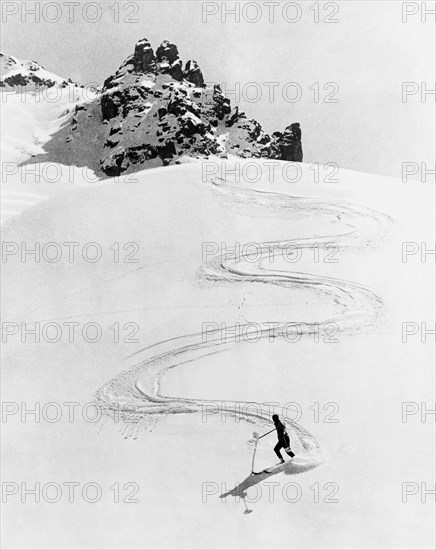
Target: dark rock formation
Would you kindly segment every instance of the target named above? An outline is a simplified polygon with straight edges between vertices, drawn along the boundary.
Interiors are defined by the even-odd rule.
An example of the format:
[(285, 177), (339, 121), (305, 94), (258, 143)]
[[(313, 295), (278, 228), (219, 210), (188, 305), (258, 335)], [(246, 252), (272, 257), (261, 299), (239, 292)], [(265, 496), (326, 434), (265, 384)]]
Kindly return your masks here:
[[(231, 157), (276, 159), (298, 162), (302, 161), (301, 129), (298, 123), (292, 124), (282, 132), (276, 132), (272, 136), (265, 132), (260, 124), (232, 106), (218, 84), (206, 85), (201, 69), (196, 61), (188, 60), (184, 68), (176, 45), (166, 40), (154, 51), (149, 41), (144, 38), (136, 44), (133, 52), (112, 76), (106, 79), (102, 90), (96, 90), (94, 99), (76, 106), (69, 123), (60, 130), (61, 142), (66, 145), (64, 156), (71, 164), (84, 162), (95, 170), (112, 177), (143, 169), (187, 162), (193, 159), (206, 159), (211, 156), (225, 159)], [(27, 62), (18, 73), (15, 69), (19, 59), (2, 57), (0, 65), (4, 76), (3, 85), (27, 84), (30, 80), (35, 84), (52, 75), (32, 62)], [(54, 75), (53, 81), (43, 82), (47, 86), (71, 85)], [(53, 144), (52, 153), (59, 156), (59, 149)], [(83, 160), (83, 149), (89, 152)]]
[[(0, 88), (27, 88), (29, 91), (58, 86), (62, 88), (68, 86), (69, 82), (74, 85), (71, 80), (68, 81), (46, 71), (34, 61), (21, 61), (11, 56), (0, 53)], [(13, 68), (18, 71), (8, 75), (8, 70)]]
[(179, 53), (176, 45), (166, 40), (158, 48), (156, 52), (157, 72), (163, 74), (169, 74), (173, 78), (180, 81), (183, 80), (183, 69), (182, 62), (179, 58)]
[(132, 60), (133, 65), (136, 72), (145, 73), (156, 73), (156, 59), (152, 47), (147, 39), (141, 39), (136, 45), (134, 54)]
[(165, 39), (156, 51), (156, 58), (158, 63), (167, 63), (171, 65), (175, 61), (179, 58), (179, 54), (177, 46), (169, 41)]
[(293, 123), (284, 130), (283, 137), (281, 147), (282, 154), (281, 159), (283, 160), (295, 162), (302, 162), (303, 160), (302, 140), (301, 139), (302, 135), (299, 123)]
[(186, 64), (185, 69), (183, 73), (183, 78), (198, 87), (204, 87), (205, 85), (203, 75), (201, 70), (196, 61), (190, 59)]
[(285, 129), (284, 133), (278, 132), (274, 132), (273, 137), (272, 152), (275, 158), (286, 161), (295, 162), (303, 162), (303, 155), (301, 134), (300, 123), (293, 123)]
[(183, 70), (177, 46), (166, 39), (157, 49), (155, 56), (148, 40), (144, 39), (136, 44), (134, 53), (115, 74), (106, 80), (101, 98), (101, 111), (104, 120), (110, 123), (105, 142), (105, 149), (100, 165), (103, 172), (111, 176), (119, 175), (127, 170), (132, 171), (143, 167), (179, 163), (182, 157), (205, 158), (212, 154), (226, 159), (229, 154), (245, 158), (269, 158), (298, 162), (302, 161), (301, 129), (298, 123), (289, 125), (283, 133), (277, 132), (271, 136), (266, 133), (258, 122), (249, 118), (237, 108), (232, 109), (230, 102), (218, 84), (206, 87), (201, 69), (196, 61), (190, 59)]

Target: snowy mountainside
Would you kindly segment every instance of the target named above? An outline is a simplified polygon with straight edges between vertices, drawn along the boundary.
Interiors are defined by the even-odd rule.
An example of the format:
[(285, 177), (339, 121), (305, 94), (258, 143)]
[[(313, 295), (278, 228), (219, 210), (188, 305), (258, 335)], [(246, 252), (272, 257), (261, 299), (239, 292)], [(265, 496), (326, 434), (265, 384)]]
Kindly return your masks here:
[[(50, 162), (89, 168), (101, 177), (113, 177), (143, 169), (182, 163), (190, 160), (217, 157), (266, 158), (301, 162), (303, 158), (300, 124), (292, 123), (282, 132), (266, 133), (259, 122), (249, 118), (237, 108), (233, 108), (218, 84), (207, 85), (197, 61), (188, 60), (184, 67), (175, 44), (165, 41), (154, 51), (146, 38), (136, 44), (134, 51), (113, 75), (107, 78), (101, 90), (83, 88), (87, 93), (87, 101), (73, 101), (68, 116), (44, 144), (43, 149), (26, 161), (31, 163)], [(1, 85), (4, 89), (37, 93), (47, 88), (67, 88), (80, 86), (49, 73), (34, 62), (3, 56), (3, 67)]]
[(11, 55), (6, 55), (0, 52), (0, 88), (10, 89), (20, 87), (26, 87), (28, 92), (31, 88), (56, 86), (66, 87), (71, 81), (66, 80), (61, 77), (49, 72), (35, 62), (26, 60), (21, 60)]
[[(72, 162), (58, 163), (49, 162), (45, 147), (64, 126), (68, 126), (76, 111), (81, 106), (93, 101), (99, 94), (97, 87), (87, 87), (68, 81), (57, 75), (46, 70), (33, 61), (24, 61), (12, 56), (1, 55), (0, 59), (1, 158), (1, 217), (2, 223), (8, 219), (70, 187), (98, 181), (97, 177), (90, 166), (86, 173)], [(35, 163), (34, 159), (40, 159)]]
[[(162, 536), (162, 525), (174, 512), (181, 515), (184, 529), (194, 532), (194, 548), (208, 547), (210, 528), (219, 516), (220, 546), (232, 548), (229, 532), (242, 513), (241, 491), (246, 489), (257, 522), (243, 523), (240, 530), (248, 548), (282, 548), (291, 537), (297, 548), (317, 548), (319, 540), (334, 540), (339, 520), (343, 535), (336, 548), (360, 548), (361, 532), (356, 526), (363, 513), (368, 527), (367, 548), (377, 548), (382, 538), (387, 548), (414, 547), (417, 529), (429, 543), (433, 536), (431, 509), (417, 497), (405, 506), (401, 501), (402, 480), (431, 479), (434, 463), (428, 442), (429, 423), (401, 421), (401, 403), (415, 398), (430, 403), (432, 398), (428, 375), (434, 350), (417, 335), (405, 345), (401, 338), (401, 321), (431, 319), (434, 297), (434, 264), (421, 262), (418, 253), (404, 265), (401, 252), (404, 241), (427, 242), (433, 237), (432, 208), (435, 188), (424, 184), (402, 185), (400, 180), (342, 170), (339, 183), (315, 183), (310, 165), (301, 163), (302, 180), (292, 183), (285, 179), (284, 164), (278, 163), (272, 179), (262, 160), (239, 160), (240, 165), (258, 163), (263, 175), (258, 183), (236, 183), (225, 175), (235, 173), (231, 162), (218, 181), (204, 181), (200, 162), (139, 172), (136, 182), (107, 180), (98, 186), (77, 187), (43, 202), (4, 224), (4, 241), (33, 245), (59, 242), (63, 255), (58, 262), (22, 260), (18, 250), (2, 266), (4, 321), (61, 327), (58, 343), (11, 335), (4, 347), (3, 400), (29, 403), (72, 402), (86, 404), (95, 396), (106, 414), (99, 425), (89, 422), (21, 422), (19, 413), (5, 425), (11, 445), (19, 451), (6, 457), (6, 479), (17, 479), (35, 455), (40, 457), (39, 479), (63, 479), (68, 464), (70, 479), (82, 479), (84, 468), (102, 482), (136, 480), (146, 498), (126, 513), (134, 528), (124, 531), (106, 511), (103, 535), (93, 528), (101, 519), (101, 509), (79, 500), (76, 507), (82, 530), (90, 530), (89, 546), (134, 547), (139, 537), (158, 549)], [(268, 480), (250, 475), (252, 455), (245, 447), (254, 430), (267, 431), (267, 403), (300, 403), (302, 418), (285, 417), (298, 465), (317, 460), (316, 439), (325, 461), (312, 469), (285, 471)], [(295, 343), (280, 336), (252, 341), (220, 338), (219, 330), (203, 344), (201, 336), (205, 322), (219, 327), (270, 322), (324, 325), (330, 319), (344, 327), (333, 343), (306, 333)], [(239, 242), (243, 253), (246, 243), (274, 243), (279, 247), (283, 241), (306, 247), (299, 262), (291, 263), (281, 255), (250, 262), (242, 257), (236, 265), (220, 256), (220, 242), (230, 250)], [(40, 547), (53, 548), (61, 536), (70, 547), (77, 547), (77, 529), (71, 529), (71, 504), (66, 500), (52, 529), (44, 529)], [(317, 422), (310, 408), (315, 403), (337, 403), (339, 423)], [(337, 483), (338, 503), (313, 502), (312, 484)], [(137, 263), (114, 262), (113, 243), (138, 243)], [(259, 446), (255, 467), (269, 466), (274, 458), (274, 435)], [(111, 328), (116, 323), (137, 325), (136, 344), (123, 337), (115, 341)], [(321, 260), (325, 260), (323, 242), (337, 243), (337, 262), (314, 261), (313, 246), (318, 242)], [(29, 519), (33, 532), (44, 522), (53, 505), (42, 502)], [(102, 340), (89, 344), (79, 330), (92, 321), (102, 328)], [(102, 250), (101, 262), (86, 262), (80, 252), (92, 239)], [(293, 504), (281, 497), (284, 486), (298, 482), (305, 497)], [(204, 503), (201, 491), (203, 482), (215, 482), (215, 493)], [(110, 412), (124, 410), (129, 402), (132, 414), (128, 423)], [(168, 546), (176, 546), (181, 531), (168, 528)], [(279, 517), (286, 518), (272, 534), (263, 525)], [(80, 243), (72, 263), (63, 243)], [(218, 251), (203, 258), (203, 243), (216, 243)], [(73, 345), (68, 339), (70, 322), (79, 323)], [(270, 502), (267, 481), (277, 483), (274, 503)], [(243, 419), (219, 412), (231, 411), (238, 403)], [(58, 442), (60, 460), (53, 460), (53, 441)], [(33, 547), (24, 534), (22, 547)], [(404, 453), (405, 439), (414, 454)], [(224, 503), (219, 495), (232, 490)], [(217, 414), (203, 415), (206, 406)], [(313, 529), (314, 516), (323, 520)]]

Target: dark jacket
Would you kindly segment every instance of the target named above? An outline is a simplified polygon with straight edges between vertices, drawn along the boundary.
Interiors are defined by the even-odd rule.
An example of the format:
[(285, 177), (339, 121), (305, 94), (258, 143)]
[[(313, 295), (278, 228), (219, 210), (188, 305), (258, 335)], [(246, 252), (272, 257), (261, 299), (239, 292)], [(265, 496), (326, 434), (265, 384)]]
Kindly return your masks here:
[(277, 434), (279, 441), (283, 443), (287, 443), (289, 442), (289, 438), (286, 429), (285, 425), (279, 421), (275, 424), (276, 431), (277, 429)]

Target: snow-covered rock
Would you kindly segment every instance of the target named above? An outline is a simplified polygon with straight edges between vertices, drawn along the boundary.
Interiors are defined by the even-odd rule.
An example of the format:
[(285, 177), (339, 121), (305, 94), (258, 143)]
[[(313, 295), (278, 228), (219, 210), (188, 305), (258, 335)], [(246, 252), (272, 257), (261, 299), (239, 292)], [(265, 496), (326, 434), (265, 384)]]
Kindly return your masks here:
[[(303, 158), (301, 142), (301, 131), (298, 123), (290, 125), (284, 133), (276, 132), (271, 138), (257, 121), (248, 118), (236, 108), (232, 109), (229, 99), (225, 97), (219, 85), (205, 86), (204, 77), (197, 62), (189, 59), (183, 71), (176, 44), (165, 41), (157, 48), (155, 56), (148, 40), (143, 39), (135, 46), (135, 52), (105, 84), (101, 100), (103, 119), (110, 122), (109, 135), (104, 145), (106, 153), (101, 160), (101, 169), (106, 175), (117, 176), (124, 172), (144, 166), (152, 162), (153, 166), (179, 163), (184, 156), (206, 158), (212, 154), (226, 158), (231, 154), (245, 158), (271, 158), (301, 162)], [(144, 76), (155, 85), (144, 86)]]
[[(260, 123), (247, 117), (238, 107), (233, 108), (218, 84), (206, 85), (201, 69), (196, 61), (188, 59), (184, 68), (176, 45), (166, 40), (154, 51), (149, 41), (144, 38), (137, 43), (132, 54), (88, 101), (74, 105), (70, 116), (44, 146), (43, 153), (35, 157), (34, 162), (58, 162), (63, 164), (88, 167), (101, 177), (113, 177), (144, 169), (182, 163), (187, 159), (230, 158), (234, 156), (245, 158), (267, 158), (300, 162), (303, 160), (300, 128), (298, 123), (291, 124), (283, 133), (277, 131), (271, 136), (264, 131)], [(65, 87), (73, 84), (47, 72), (33, 62), (21, 62), (15, 58), (3, 56), (4, 73), (3, 86), (29, 85), (28, 84)]]
[(27, 91), (40, 87), (52, 87), (56, 85), (66, 87), (70, 81), (68, 81), (48, 71), (33, 61), (21, 60), (13, 56), (10, 56), (0, 53), (0, 88), (10, 89), (26, 87)]

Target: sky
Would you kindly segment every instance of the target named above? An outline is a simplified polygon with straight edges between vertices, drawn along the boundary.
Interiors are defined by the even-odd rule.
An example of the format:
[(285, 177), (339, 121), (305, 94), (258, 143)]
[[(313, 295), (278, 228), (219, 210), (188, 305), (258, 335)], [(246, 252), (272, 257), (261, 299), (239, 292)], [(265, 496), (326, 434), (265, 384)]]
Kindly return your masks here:
[[(339, 167), (392, 176), (401, 177), (403, 162), (413, 162), (430, 170), (434, 162), (435, 139), (434, 134), (435, 107), (434, 96), (428, 93), (422, 101), (421, 91), (435, 88), (434, 48), (435, 36), (434, 17), (428, 14), (422, 23), (421, 2), (407, 2), (409, 11), (420, 10), (403, 21), (404, 2), (364, 1), (324, 2), (212, 2), (176, 0), (125, 2), (75, 2), (74, 10), (71, 2), (11, 2), (4, 0), (2, 4), (2, 51), (20, 58), (34, 60), (48, 70), (81, 83), (103, 83), (133, 51), (136, 42), (146, 36), (155, 50), (165, 38), (175, 43), (183, 60), (194, 59), (199, 63), (206, 81), (220, 83), (233, 104), (261, 123), (267, 132), (282, 130), (293, 122), (300, 122), (303, 134), (304, 161), (311, 163), (335, 163)], [(404, 81), (417, 93), (401, 98)]]

